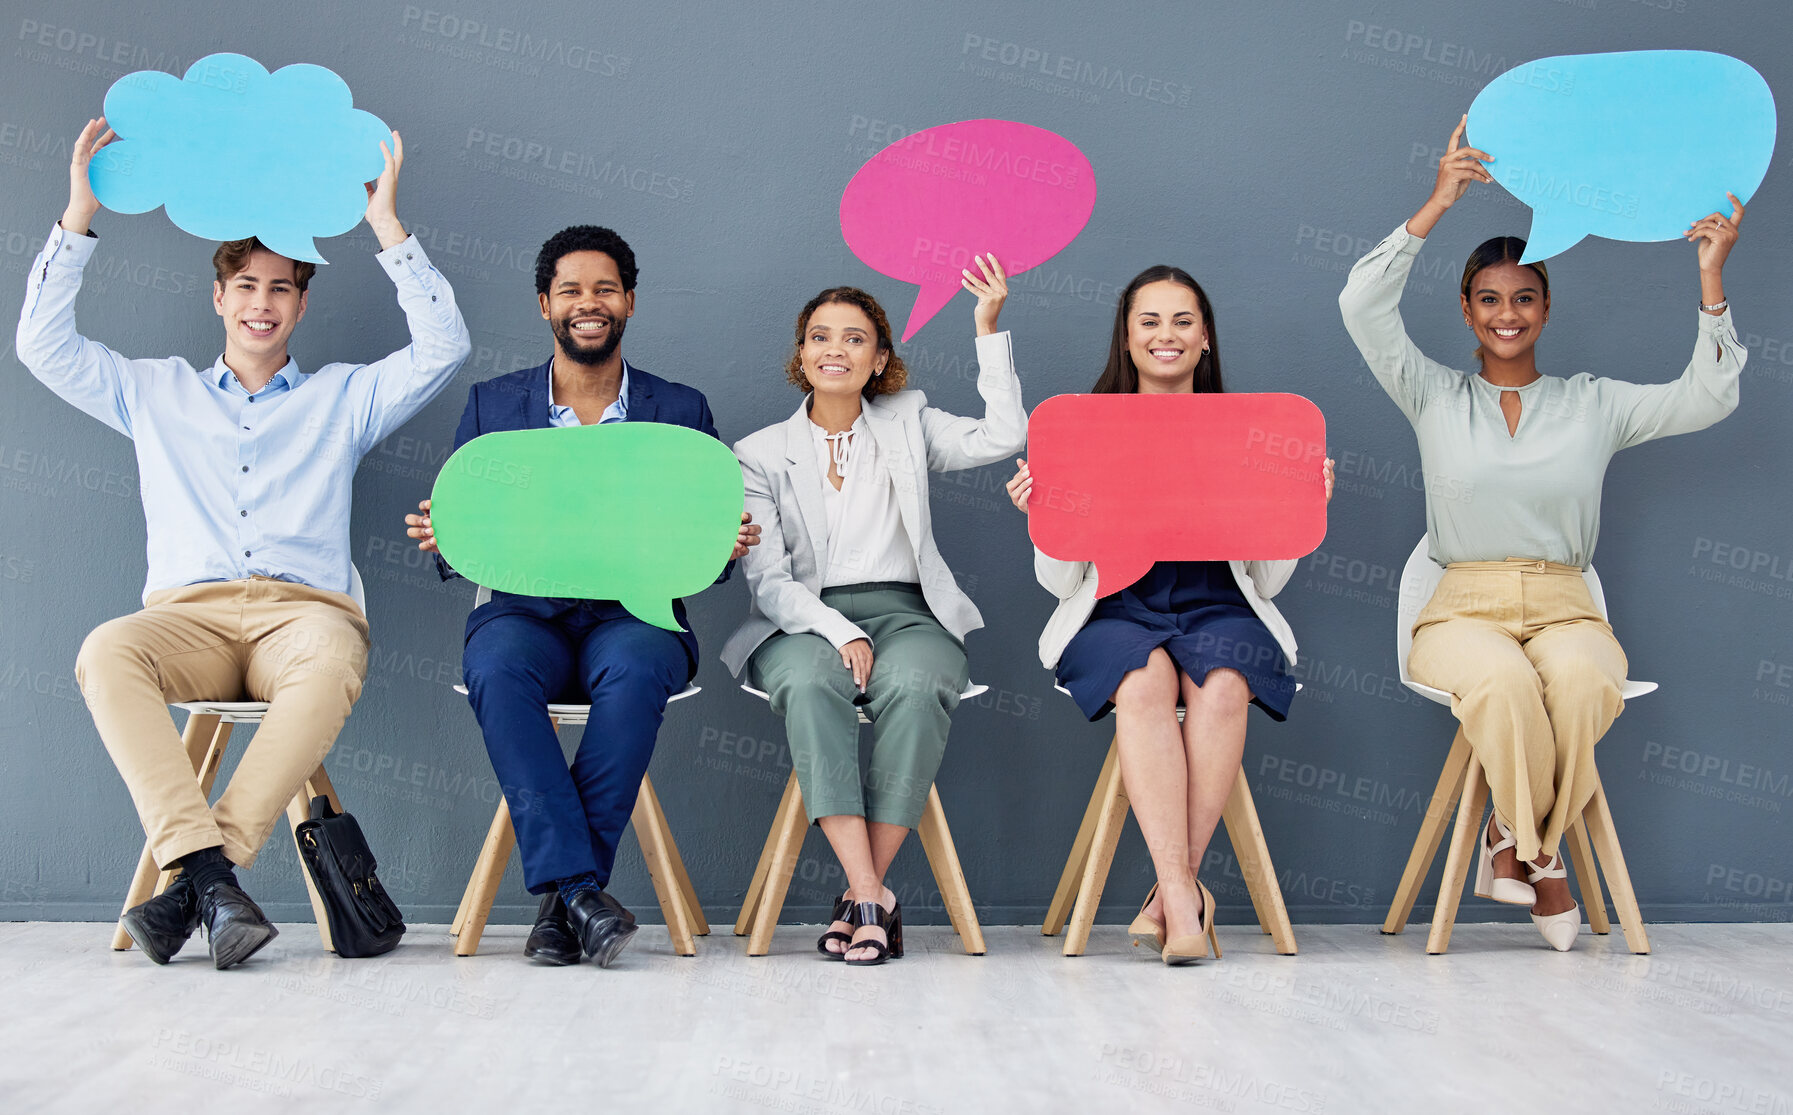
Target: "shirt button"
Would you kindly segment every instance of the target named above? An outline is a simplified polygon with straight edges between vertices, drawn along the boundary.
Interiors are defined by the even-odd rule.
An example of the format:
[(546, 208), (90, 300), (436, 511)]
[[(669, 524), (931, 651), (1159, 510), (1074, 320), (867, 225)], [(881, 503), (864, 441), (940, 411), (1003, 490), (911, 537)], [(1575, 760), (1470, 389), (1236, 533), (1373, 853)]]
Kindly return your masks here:
[(249, 470), (249, 466), (241, 466), (241, 471), (246, 474)]
[(414, 255), (408, 252), (405, 258), (408, 260), (414, 259)]
[(246, 508), (239, 511), (240, 517), (246, 517), (247, 513)]
[(248, 557), (252, 556), (252, 552), (248, 550), (244, 551), (244, 557)]

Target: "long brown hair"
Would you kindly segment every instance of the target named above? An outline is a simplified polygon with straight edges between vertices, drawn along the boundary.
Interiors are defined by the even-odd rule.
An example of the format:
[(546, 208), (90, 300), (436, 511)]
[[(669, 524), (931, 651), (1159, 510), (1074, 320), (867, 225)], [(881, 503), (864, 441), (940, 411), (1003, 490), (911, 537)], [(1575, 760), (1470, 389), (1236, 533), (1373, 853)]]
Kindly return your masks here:
[(814, 389), (802, 368), (801, 351), (810, 318), (821, 306), (834, 303), (850, 305), (862, 311), (875, 326), (879, 351), (888, 354), (888, 361), (882, 373), (871, 376), (862, 389), (862, 396), (868, 398), (902, 391), (906, 383), (906, 366), (895, 350), (888, 318), (884, 310), (873, 296), (858, 288), (842, 286), (823, 290), (808, 302), (799, 313), (795, 329), (795, 346), (786, 368), (787, 380), (807, 393)]
[(1153, 282), (1170, 281), (1186, 287), (1195, 294), (1207, 336), (1207, 348), (1194, 369), (1193, 392), (1224, 392), (1216, 325), (1211, 305), (1202, 287), (1184, 269), (1158, 264), (1143, 271), (1130, 282), (1121, 294), (1117, 308), (1106, 366), (1091, 393), (1137, 393), (1139, 382), (1138, 371), (1131, 357), (1128, 344), (1128, 319), (1139, 289)]

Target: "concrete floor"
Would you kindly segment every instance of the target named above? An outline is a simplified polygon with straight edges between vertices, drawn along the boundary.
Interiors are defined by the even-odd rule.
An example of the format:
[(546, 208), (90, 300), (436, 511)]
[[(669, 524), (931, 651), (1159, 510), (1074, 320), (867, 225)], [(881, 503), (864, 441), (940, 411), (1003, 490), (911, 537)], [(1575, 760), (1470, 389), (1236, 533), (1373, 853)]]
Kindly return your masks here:
[(542, 969), (521, 959), (522, 927), (491, 927), (477, 958), (454, 959), (443, 926), (414, 926), (403, 947), (381, 959), (345, 961), (323, 953), (310, 925), (292, 924), (257, 958), (234, 972), (213, 972), (199, 938), (167, 969), (107, 947), (111, 924), (0, 924), (0, 1110), (7, 1112), (526, 1112), (531, 1110), (865, 1112), (887, 1115), (1011, 1111), (1452, 1112), (1793, 1112), (1793, 925), (1651, 925), (1653, 956), (1630, 956), (1621, 938), (1584, 935), (1572, 954), (1552, 954), (1528, 925), (1459, 924), (1448, 957), (1426, 957), (1423, 927), (1393, 938), (1363, 926), (1297, 926), (1301, 956), (1279, 957), (1253, 928), (1222, 926), (1224, 959), (1173, 971), (1131, 948), (1119, 926), (1098, 926), (1086, 957), (1067, 959), (1033, 927), (987, 927), (989, 956), (965, 957), (949, 928), (911, 928), (906, 959), (854, 970), (814, 954), (815, 927), (783, 926), (768, 958), (750, 959), (722, 925), (691, 960), (671, 955), (663, 927), (646, 925), (615, 968)]

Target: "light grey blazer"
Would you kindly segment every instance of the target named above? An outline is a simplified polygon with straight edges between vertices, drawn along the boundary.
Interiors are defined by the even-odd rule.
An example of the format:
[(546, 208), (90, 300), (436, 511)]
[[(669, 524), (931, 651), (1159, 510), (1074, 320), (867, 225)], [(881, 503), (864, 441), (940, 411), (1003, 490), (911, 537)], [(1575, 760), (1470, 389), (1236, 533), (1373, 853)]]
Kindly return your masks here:
[[(749, 616), (727, 641), (720, 656), (732, 675), (739, 676), (752, 653), (774, 633), (815, 633), (837, 648), (867, 635), (842, 614), (819, 599), (830, 540), (822, 485), (827, 482), (818, 465), (806, 398), (791, 418), (745, 437), (733, 446), (744, 473), (746, 509), (762, 528), (761, 541), (740, 560), (751, 594)], [(909, 390), (865, 400), (863, 413), (880, 452), (878, 458), (893, 478), (898, 509), (920, 572), (922, 593), (935, 618), (957, 639), (984, 625), (979, 611), (958, 585), (936, 546), (930, 521), (928, 473), (988, 465), (1019, 452), (1025, 444), (1027, 419), (1007, 331), (977, 338), (978, 390), (986, 405), (983, 419), (956, 416), (927, 405), (924, 392)]]
[[(1094, 563), (1065, 561), (1046, 556), (1035, 547), (1035, 571), (1037, 580), (1060, 600), (1038, 641), (1040, 660), (1046, 668), (1053, 669), (1072, 637), (1083, 627), (1096, 606), (1097, 574)], [(1296, 643), (1292, 630), (1270, 599), (1278, 593), (1293, 575), (1299, 563), (1295, 560), (1263, 561), (1232, 561), (1227, 562), (1249, 605), (1277, 642), (1291, 670), (1296, 664)]]

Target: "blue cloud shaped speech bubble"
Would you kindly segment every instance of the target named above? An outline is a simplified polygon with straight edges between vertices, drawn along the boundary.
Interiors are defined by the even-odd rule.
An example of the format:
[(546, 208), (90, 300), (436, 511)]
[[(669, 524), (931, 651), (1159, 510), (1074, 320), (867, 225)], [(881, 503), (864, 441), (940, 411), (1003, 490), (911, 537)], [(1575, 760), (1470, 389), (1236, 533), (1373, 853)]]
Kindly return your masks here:
[(142, 213), (163, 205), (174, 225), (196, 236), (219, 241), (258, 237), (272, 252), (323, 264), (313, 238), (345, 234), (362, 220), (368, 203), (364, 184), (378, 178), (385, 165), (379, 146), (391, 133), (377, 116), (354, 108), (348, 85), (331, 70), (311, 64), (288, 65), (271, 74), (258, 62), (242, 55), (221, 52), (195, 61), (181, 79), (160, 71), (139, 71), (113, 83), (103, 103), (107, 121), (120, 138), (94, 155), (89, 178), (99, 202), (118, 213)]
[(1470, 143), (1494, 157), (1488, 170), (1501, 185), (1535, 211), (1522, 263), (1550, 258), (1591, 235), (1634, 243), (1679, 239), (1693, 222), (1713, 212), (1731, 213), (1726, 190), (1747, 203), (1765, 176), (1775, 145), (1776, 113), (1772, 92), (1758, 71), (1734, 58), (1712, 52), (1661, 50), (1546, 57), (1518, 66), (1490, 82), (1471, 104), (1467, 132)]

